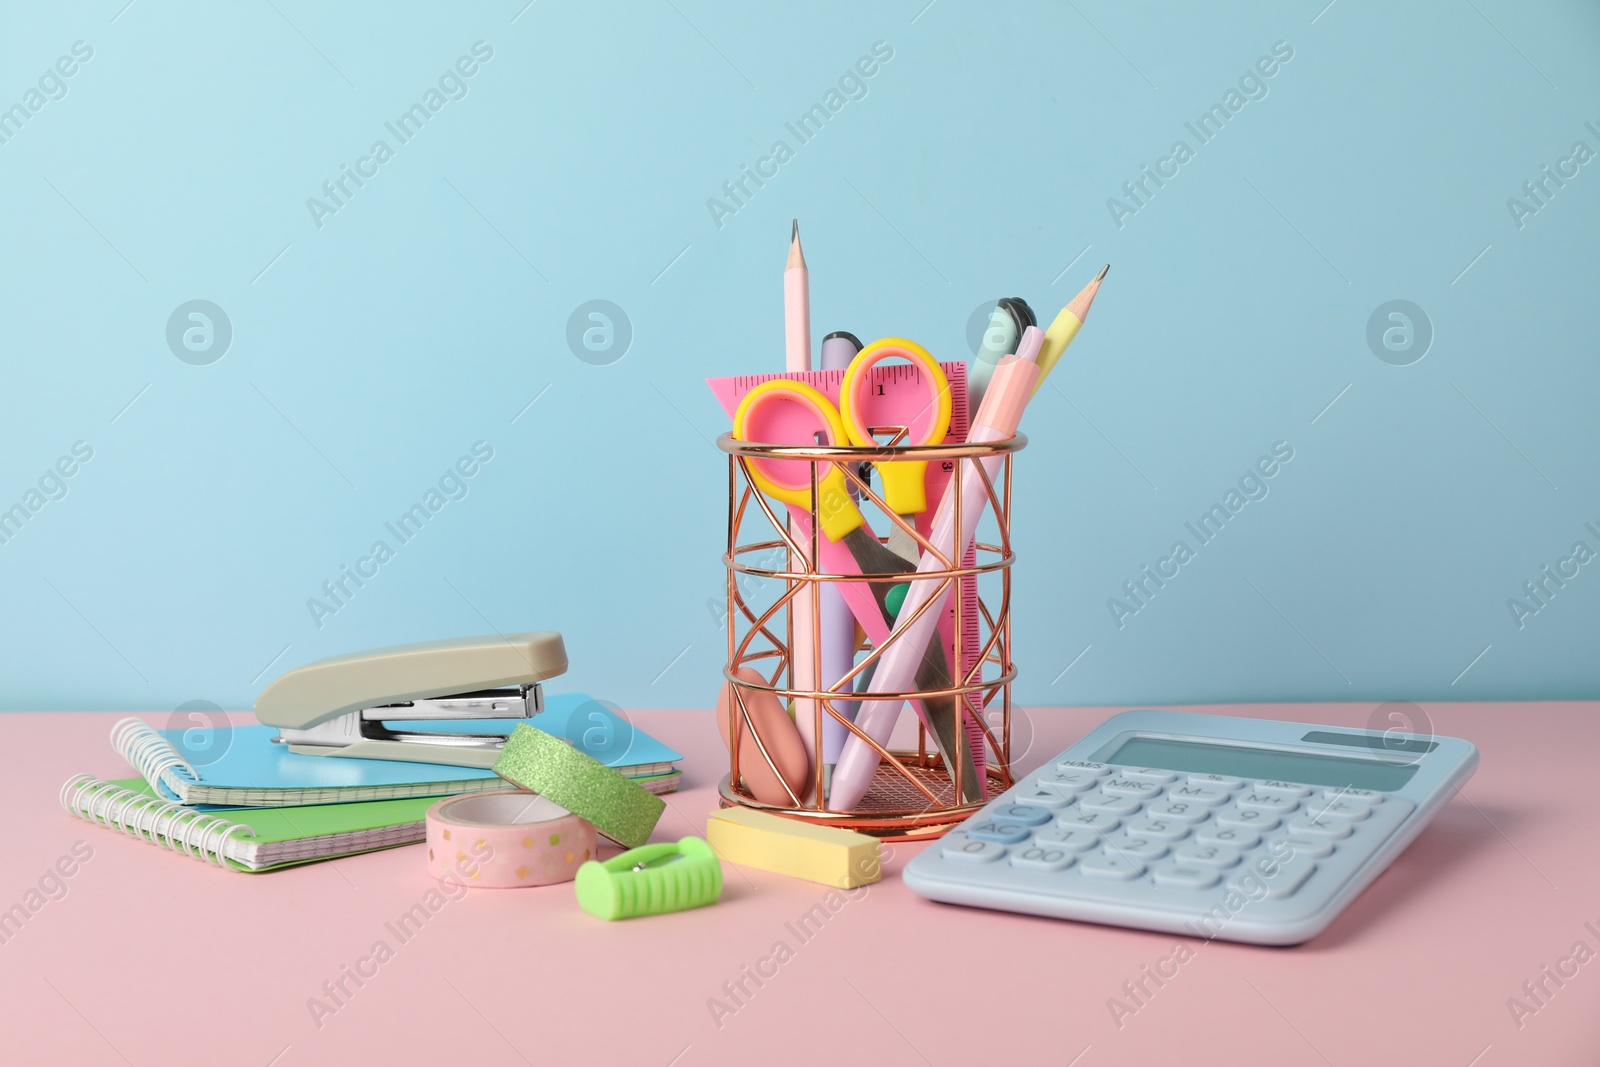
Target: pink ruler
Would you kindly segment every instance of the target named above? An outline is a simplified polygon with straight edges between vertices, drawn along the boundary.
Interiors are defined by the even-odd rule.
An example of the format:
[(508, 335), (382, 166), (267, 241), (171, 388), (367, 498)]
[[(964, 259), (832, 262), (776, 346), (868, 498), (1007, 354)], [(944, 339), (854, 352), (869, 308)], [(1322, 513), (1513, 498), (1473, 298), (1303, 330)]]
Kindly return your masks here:
[[(874, 418), (885, 424), (910, 424), (926, 404), (927, 390), (922, 381), (922, 368), (909, 363), (881, 363), (867, 369), (867, 386), (879, 399), (874, 402)], [(779, 378), (808, 383), (837, 404), (845, 370), (821, 370), (709, 378), (706, 382), (730, 420), (743, 397), (761, 383)], [(955, 599), (938, 626), (949, 660), (956, 665), (957, 676), (963, 676), (976, 662), (979, 645), (979, 618), (976, 579), (968, 576), (959, 583), (962, 629), (959, 651), (955, 649), (954, 633)], [(952, 401), (951, 417), (945, 443), (965, 442), (970, 425), (966, 363), (960, 362), (939, 363), (949, 382)], [(886, 630), (865, 583), (842, 583), (852, 612), (876, 646), (885, 638)], [(942, 498), (953, 473), (953, 462), (927, 464), (926, 497), (930, 506), (916, 518), (919, 534), (928, 535), (936, 503)], [(980, 769), (985, 766), (987, 754), (976, 701), (971, 701), (964, 718), (971, 750)], [(847, 549), (835, 554), (825, 544), (822, 564), (837, 573), (857, 573)], [(794, 531), (809, 539), (809, 522)], [(964, 564), (970, 566), (974, 557), (970, 549)], [(803, 516), (799, 509), (791, 509), (791, 514)], [(987, 778), (981, 782), (987, 797)], [(850, 565), (839, 565), (848, 557)]]

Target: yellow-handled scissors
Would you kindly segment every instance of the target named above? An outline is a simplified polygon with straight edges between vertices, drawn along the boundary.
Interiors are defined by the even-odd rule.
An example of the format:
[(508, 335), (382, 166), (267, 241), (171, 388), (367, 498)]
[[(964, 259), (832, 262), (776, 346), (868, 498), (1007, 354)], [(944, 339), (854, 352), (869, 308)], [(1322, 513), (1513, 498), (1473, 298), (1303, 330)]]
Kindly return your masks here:
[[(851, 442), (861, 447), (879, 444), (875, 433), (891, 432), (896, 435), (886, 444), (913, 446), (941, 443), (948, 433), (953, 401), (948, 379), (934, 358), (923, 347), (905, 338), (888, 337), (869, 344), (852, 359), (841, 383), (839, 412)], [(903, 516), (920, 514), (927, 506), (925, 491), (926, 461), (898, 460), (876, 465), (884, 484), (884, 501), (892, 511)], [(911, 366), (887, 368), (889, 381), (872, 382), (868, 372), (884, 360), (896, 357), (906, 359)], [(896, 388), (896, 379), (903, 373), (922, 387), (915, 390)]]
[[(793, 445), (878, 445), (874, 432), (895, 432), (895, 444), (919, 445), (942, 442), (948, 431), (952, 402), (948, 380), (935, 359), (920, 345), (902, 338), (884, 338), (861, 349), (844, 373), (838, 407), (811, 384), (778, 378), (760, 384), (743, 397), (734, 415), (734, 437), (741, 440)], [(843, 470), (836, 463), (818, 474), (817, 510), (825, 536), (836, 542), (863, 525), (862, 513), (850, 499)], [(763, 492), (785, 503), (807, 508), (811, 506), (810, 465), (807, 461), (761, 458), (749, 460), (752, 477)], [(899, 515), (914, 515), (926, 509), (925, 461), (897, 461), (877, 465), (884, 482), (885, 503)], [(888, 380), (874, 381), (868, 370), (893, 356), (907, 359), (911, 366), (886, 368)], [(918, 388), (901, 387), (897, 378), (902, 374)]]

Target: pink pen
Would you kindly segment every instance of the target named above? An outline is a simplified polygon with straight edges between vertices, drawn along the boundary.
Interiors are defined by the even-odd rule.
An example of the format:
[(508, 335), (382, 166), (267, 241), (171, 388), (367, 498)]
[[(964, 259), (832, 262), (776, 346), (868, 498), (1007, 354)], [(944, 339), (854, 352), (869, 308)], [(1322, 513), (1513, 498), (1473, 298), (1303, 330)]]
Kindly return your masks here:
[[(869, 693), (902, 692), (910, 689), (923, 652), (954, 589), (954, 583), (945, 588), (941, 603), (919, 611), (939, 593), (942, 580), (911, 580), (890, 643), (879, 660)], [(1016, 355), (1004, 357), (997, 366), (967, 439), (969, 443), (1003, 440), (1014, 435), (1041, 373), (1034, 361), (1045, 336), (1036, 326), (1023, 332)], [(982, 478), (969, 462), (958, 482), (952, 480), (938, 506), (927, 540), (948, 558), (959, 561), (973, 540), (988, 497)], [(867, 793), (881, 758), (875, 749), (853, 735), (847, 739), (832, 778), (829, 806), (841, 810), (853, 809)], [(904, 701), (892, 698), (862, 702), (855, 725), (880, 745), (887, 745)], [(996, 455), (978, 461), (992, 484), (997, 479), (1004, 456)], [(917, 569), (919, 573), (946, 569), (932, 550), (923, 552)], [(955, 530), (955, 493), (961, 493), (962, 529)]]

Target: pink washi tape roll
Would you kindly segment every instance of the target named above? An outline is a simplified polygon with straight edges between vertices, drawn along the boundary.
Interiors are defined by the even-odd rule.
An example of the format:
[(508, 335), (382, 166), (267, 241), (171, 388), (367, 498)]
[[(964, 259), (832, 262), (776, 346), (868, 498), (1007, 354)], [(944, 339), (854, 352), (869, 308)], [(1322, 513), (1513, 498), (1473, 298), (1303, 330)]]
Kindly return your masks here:
[(508, 888), (547, 885), (572, 881), (583, 862), (597, 857), (597, 833), (594, 825), (543, 796), (519, 790), (498, 790), (451, 797), (434, 804), (426, 813), (427, 868), (433, 877), (475, 887)]

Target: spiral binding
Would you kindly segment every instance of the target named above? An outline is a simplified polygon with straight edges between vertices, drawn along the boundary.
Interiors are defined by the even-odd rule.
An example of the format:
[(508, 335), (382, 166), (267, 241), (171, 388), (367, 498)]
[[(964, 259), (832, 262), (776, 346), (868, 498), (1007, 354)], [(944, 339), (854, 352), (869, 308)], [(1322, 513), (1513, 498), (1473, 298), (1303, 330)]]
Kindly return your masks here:
[[(81, 773), (65, 783), (60, 791), (60, 803), (71, 813), (128, 835), (199, 860), (227, 867), (224, 849), (231, 839), (253, 837), (253, 831), (248, 825), (232, 823), (215, 815), (131, 790)], [(145, 725), (137, 720), (126, 720), (117, 727), (119, 731), (129, 722)]]
[(187, 775), (190, 782), (198, 782), (198, 775), (193, 766), (186, 761), (166, 738), (142, 720), (131, 717), (120, 721), (112, 728), (111, 741), (116, 751), (154, 787), (168, 771), (180, 771)]

